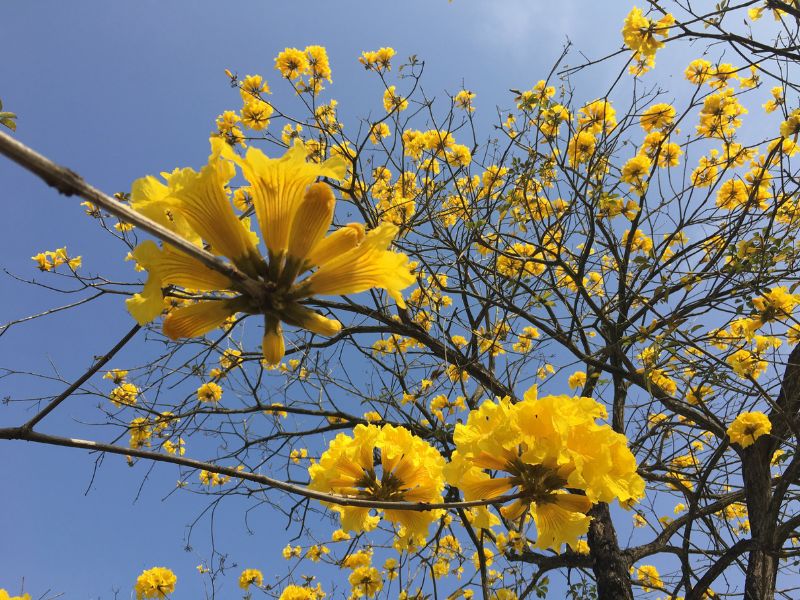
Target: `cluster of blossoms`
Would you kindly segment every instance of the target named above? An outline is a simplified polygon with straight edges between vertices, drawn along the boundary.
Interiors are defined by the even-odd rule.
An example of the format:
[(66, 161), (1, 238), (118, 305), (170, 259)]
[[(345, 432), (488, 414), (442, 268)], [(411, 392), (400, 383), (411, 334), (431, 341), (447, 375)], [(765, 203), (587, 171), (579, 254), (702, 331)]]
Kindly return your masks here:
[(394, 49), (390, 47), (382, 47), (376, 51), (364, 51), (359, 58), (359, 62), (368, 70), (374, 70), (378, 72), (383, 72), (391, 69), (391, 61), (396, 53)]
[(532, 516), (537, 528), (537, 547), (559, 550), (564, 542), (576, 546), (579, 537), (587, 532), (590, 518), (585, 514), (595, 502), (609, 502), (615, 499), (624, 504), (637, 500), (644, 495), (644, 482), (637, 473), (635, 459), (627, 446), (627, 438), (595, 420), (607, 417), (605, 409), (593, 399), (583, 397), (549, 396), (538, 398), (534, 386), (525, 395), (523, 401), (513, 405), (508, 398), (495, 402), (487, 401), (470, 414), (466, 424), (457, 425), (454, 434), (456, 450), (444, 471), (448, 483), (461, 489), (466, 500), (497, 498), (515, 490), (521, 496), (500, 510), (506, 519), (519, 522), (521, 528), (527, 516)]
[(82, 266), (82, 256), (70, 258), (68, 255), (66, 246), (52, 251), (46, 251), (37, 254), (30, 258), (36, 262), (38, 268), (42, 271), (50, 271), (66, 263), (73, 272)]
[(246, 590), (252, 585), (258, 587), (262, 587), (264, 583), (263, 573), (257, 569), (245, 569), (241, 574), (239, 580), (239, 588)]
[(154, 567), (141, 573), (137, 579), (134, 590), (135, 590), (137, 600), (154, 599), (164, 599), (169, 594), (174, 592), (177, 579), (176, 575), (169, 569), (164, 567)]
[[(336, 436), (318, 462), (309, 467), (310, 489), (370, 500), (433, 503), (442, 501), (444, 459), (437, 450), (402, 427), (367, 425), (357, 425), (352, 436), (342, 433)], [(440, 516), (440, 511), (414, 511), (384, 509), (383, 517), (405, 529), (404, 536), (426, 536), (429, 524)], [(370, 508), (331, 505), (332, 509), (340, 514), (343, 530), (370, 531), (378, 525), (381, 517), (370, 514)], [(375, 452), (381, 455), (376, 465)]]
[(331, 83), (331, 70), (326, 50), (323, 46), (313, 45), (301, 50), (294, 48), (287, 48), (275, 58), (275, 67), (285, 79), (292, 80), (298, 93), (307, 92), (316, 95), (323, 90), (322, 83), (324, 79)]
[[(131, 198), (132, 207), (195, 245), (225, 257), (251, 280), (252, 286), (244, 290), (226, 276), (211, 269), (166, 243), (162, 248), (150, 240), (139, 244), (132, 254), (139, 268), (149, 271), (144, 290), (127, 301), (129, 311), (141, 325), (150, 322), (168, 308), (162, 330), (171, 339), (198, 337), (229, 322), (238, 313), (261, 314), (266, 322), (262, 349), (267, 363), (277, 364), (284, 354), (282, 322), (330, 337), (341, 329), (341, 324), (308, 308), (302, 302), (318, 294), (345, 294), (362, 292), (375, 287), (385, 288), (401, 307), (405, 306), (400, 291), (415, 281), (406, 256), (388, 249), (398, 230), (385, 222), (367, 233), (362, 225), (354, 222), (328, 234), (334, 215), (335, 198), (328, 184), (314, 181), (321, 176), (339, 181), (345, 174), (345, 161), (339, 156), (318, 164), (306, 161), (307, 150), (298, 139), (282, 158), (271, 159), (255, 148), (249, 148), (244, 158), (234, 153), (221, 137), (211, 137), (212, 151), (208, 164), (198, 172), (186, 167), (165, 175), (166, 184), (150, 176), (134, 182)], [(231, 203), (229, 184), (238, 165), (249, 184), (251, 200), (267, 252), (266, 258), (258, 251), (258, 236), (250, 228), (250, 219), (237, 214)], [(181, 287), (180, 299), (165, 299), (164, 289), (171, 291)], [(314, 273), (296, 283), (297, 277), (313, 269)], [(213, 399), (215, 391), (205, 390)]]
[(768, 416), (761, 412), (746, 412), (739, 414), (729, 427), (727, 431), (727, 435), (732, 443), (736, 443), (743, 448), (746, 448), (753, 444), (758, 438), (771, 432), (772, 426)]
[[(635, 459), (627, 446), (627, 438), (595, 420), (607, 417), (604, 407), (591, 398), (559, 396), (537, 398), (535, 386), (528, 391), (522, 401), (513, 405), (509, 398), (485, 402), (477, 409), (470, 412), (466, 424), (457, 424), (454, 433), (455, 450), (448, 464), (433, 447), (404, 429), (392, 426), (358, 425), (351, 436), (339, 434), (318, 462), (309, 468), (312, 489), (358, 498), (387, 501), (440, 502), (444, 482), (463, 491), (465, 500), (491, 500), (513, 492), (519, 497), (500, 511), (507, 520), (518, 523), (520, 532), (529, 515), (537, 526), (537, 547), (559, 550), (565, 542), (576, 548), (579, 536), (586, 534), (590, 518), (586, 514), (594, 503), (616, 500), (626, 505), (644, 496), (644, 482), (637, 473)], [(441, 516), (441, 511), (383, 510), (385, 518), (401, 527), (400, 537), (425, 536), (430, 523)], [(330, 505), (341, 517), (343, 529), (367, 531), (375, 528), (381, 519), (367, 508)], [(484, 509), (478, 511), (476, 523), (491, 524), (493, 517)]]
[(638, 7), (634, 7), (627, 16), (625, 20), (622, 32), (624, 41), (627, 47), (633, 50), (633, 57), (634, 63), (630, 68), (630, 72), (634, 75), (640, 75), (653, 68), (655, 64), (655, 56), (657, 51), (664, 46), (664, 41), (669, 35), (669, 29), (675, 22), (674, 18), (669, 12), (657, 20), (646, 17)]

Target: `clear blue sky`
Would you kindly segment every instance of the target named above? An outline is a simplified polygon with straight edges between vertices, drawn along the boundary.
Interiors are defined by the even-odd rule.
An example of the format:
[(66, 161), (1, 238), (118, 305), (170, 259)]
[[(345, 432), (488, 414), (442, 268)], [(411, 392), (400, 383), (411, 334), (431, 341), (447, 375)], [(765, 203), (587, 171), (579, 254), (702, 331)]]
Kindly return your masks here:
[[(133, 179), (180, 165), (199, 165), (208, 154), (207, 138), (217, 114), (238, 107), (238, 95), (228, 87), (223, 69), (264, 75), (278, 94), (283, 86), (272, 67), (274, 56), (286, 46), (325, 45), (329, 50), (334, 80), (330, 96), (338, 99), (346, 117), (380, 111), (380, 93), (365, 98), (365, 90), (377, 88), (356, 60), (361, 51), (392, 45), (401, 57), (415, 54), (426, 61), (425, 89), (429, 95), (458, 91), (463, 85), (477, 93), (478, 119), (486, 123), (496, 118), (495, 106), (510, 107), (509, 88), (526, 89), (545, 76), (568, 36), (591, 57), (618, 48), (621, 23), (631, 3), (566, 0), (558, 3), (529, 1), (417, 0), (402, 2), (320, 2), (100, 1), (33, 0), (4, 3), (0, 17), (0, 95), (7, 109), (19, 113), (18, 138), (108, 192), (128, 190)], [(192, 541), (200, 554), (184, 552), (185, 528), (207, 503), (207, 499), (183, 493), (161, 500), (175, 486), (176, 470), (163, 465), (149, 473), (144, 463), (129, 470), (120, 458), (110, 456), (94, 474), (95, 458), (82, 451), (0, 442), (3, 483), (0, 504), (0, 586), (18, 593), (22, 580), (33, 597), (88, 599), (128, 598), (137, 573), (154, 565), (170, 565), (179, 575), (177, 598), (202, 598), (202, 581), (193, 569), (209, 552), (208, 526), (203, 524)], [(78, 200), (60, 197), (23, 170), (0, 158), (4, 218), (0, 238), (0, 267), (19, 276), (39, 278), (30, 257), (39, 251), (67, 245), (71, 253), (83, 255), (85, 271), (131, 279), (118, 244), (104, 237), (78, 206)], [(69, 318), (50, 317), (0, 336), (0, 367), (76, 377), (133, 325), (118, 296), (72, 312)], [(278, 553), (287, 540), (273, 534), (284, 523), (267, 510), (252, 512), (248, 522), (255, 535), (246, 532), (243, 500), (229, 499), (216, 515), (216, 544), (243, 567), (257, 567), (267, 572), (286, 568)], [(54, 306), (64, 299), (1, 274), (3, 322)], [(96, 398), (78, 397), (71, 399), (43, 424), (44, 431), (92, 438), (96, 419)], [(0, 396), (15, 399), (57, 393), (64, 386), (37, 378), (5, 378)], [(16, 425), (28, 412), (28, 405), (0, 406), (0, 426)], [(135, 363), (141, 345), (133, 344), (113, 364)], [(603, 69), (598, 69), (597, 92), (606, 88)], [(235, 570), (223, 596), (234, 597)], [(580, 94), (593, 99), (593, 81)]]

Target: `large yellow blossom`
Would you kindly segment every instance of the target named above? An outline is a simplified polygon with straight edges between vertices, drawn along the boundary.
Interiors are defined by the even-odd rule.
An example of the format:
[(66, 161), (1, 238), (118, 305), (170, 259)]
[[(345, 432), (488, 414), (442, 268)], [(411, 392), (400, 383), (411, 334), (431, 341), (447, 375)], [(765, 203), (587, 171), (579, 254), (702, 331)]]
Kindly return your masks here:
[[(359, 498), (385, 501), (442, 502), (444, 458), (431, 446), (402, 427), (366, 425), (357, 425), (352, 436), (340, 433), (331, 443), (318, 462), (309, 467), (311, 489)], [(439, 517), (440, 511), (420, 511), (384, 509), (383, 514), (386, 519), (404, 528), (406, 536), (425, 536), (430, 523)], [(329, 505), (340, 514), (342, 529), (359, 532), (373, 530), (379, 522), (379, 516), (370, 514), (370, 508)], [(380, 451), (380, 462), (376, 464), (374, 458), (375, 450)]]
[[(641, 10), (634, 6), (626, 17), (622, 31), (624, 41), (627, 46), (637, 54), (646, 57), (653, 57), (657, 50), (664, 46), (663, 38), (667, 38), (669, 34), (669, 29), (676, 21), (670, 13), (665, 15), (656, 21), (644, 16)], [(662, 41), (656, 38), (661, 37)]]
[(257, 587), (263, 586), (263, 575), (261, 571), (257, 569), (245, 569), (241, 574), (239, 580), (239, 588), (247, 590), (251, 584)]
[(663, 589), (663, 582), (657, 569), (651, 565), (641, 565), (636, 570), (636, 575), (639, 582), (642, 587), (644, 592), (648, 592), (652, 590), (658, 590)]
[[(198, 300), (171, 309), (164, 321), (164, 334), (173, 339), (201, 336), (225, 323), (235, 313), (260, 314), (266, 318), (263, 351), (267, 363), (278, 363), (284, 353), (282, 323), (304, 328), (321, 335), (334, 335), (342, 325), (300, 304), (311, 295), (359, 293), (375, 287), (385, 288), (402, 308), (404, 304), (400, 291), (414, 282), (407, 256), (388, 249), (398, 229), (385, 223), (366, 234), (363, 226), (355, 222), (329, 234), (336, 200), (328, 184), (315, 181), (321, 177), (338, 180), (345, 176), (346, 160), (338, 156), (320, 163), (306, 162), (307, 150), (299, 139), (281, 158), (271, 159), (253, 147), (241, 158), (221, 138), (213, 137), (209, 163), (198, 172), (187, 168), (166, 175), (166, 185), (149, 176), (134, 183), (131, 206), (199, 247), (204, 243), (209, 251), (227, 258), (248, 277), (258, 291), (240, 289), (230, 279), (167, 244), (161, 247), (149, 240), (138, 245), (131, 255), (139, 268), (149, 271), (144, 290), (127, 301), (128, 309), (141, 325), (154, 320), (164, 309), (164, 289), (185, 288), (180, 297)], [(248, 192), (267, 251), (264, 258), (258, 250), (259, 238), (250, 228), (250, 219), (236, 215), (227, 185), (235, 174), (237, 164), (248, 183)], [(312, 269), (317, 271), (300, 282), (295, 279)]]
[(173, 593), (177, 579), (175, 575), (170, 569), (163, 567), (155, 567), (148, 570), (143, 571), (136, 581), (135, 589), (137, 600), (150, 599), (165, 599), (167, 595)]
[(500, 510), (506, 518), (513, 520), (532, 516), (537, 528), (537, 547), (559, 550), (564, 542), (574, 546), (587, 531), (590, 519), (586, 514), (594, 502), (609, 502), (615, 498), (624, 503), (643, 497), (644, 483), (636, 471), (636, 461), (627, 446), (627, 438), (595, 420), (606, 417), (606, 410), (593, 399), (584, 397), (552, 396), (537, 398), (535, 387), (526, 393), (523, 402), (513, 405), (507, 397), (496, 402), (486, 401), (469, 415), (467, 423), (457, 425), (454, 434), (456, 450), (444, 471), (448, 483), (461, 489), (466, 500), (490, 499), (517, 492), (521, 497)]
[(766, 323), (775, 320), (785, 320), (790, 318), (794, 309), (800, 302), (800, 296), (789, 293), (786, 287), (779, 286), (774, 288), (760, 296), (753, 299), (753, 305), (759, 313), (758, 316), (760, 323)]
[(760, 437), (771, 432), (771, 423), (767, 415), (761, 412), (756, 411), (740, 413), (727, 429), (727, 433), (732, 443), (738, 443), (742, 448), (746, 448), (751, 445)]

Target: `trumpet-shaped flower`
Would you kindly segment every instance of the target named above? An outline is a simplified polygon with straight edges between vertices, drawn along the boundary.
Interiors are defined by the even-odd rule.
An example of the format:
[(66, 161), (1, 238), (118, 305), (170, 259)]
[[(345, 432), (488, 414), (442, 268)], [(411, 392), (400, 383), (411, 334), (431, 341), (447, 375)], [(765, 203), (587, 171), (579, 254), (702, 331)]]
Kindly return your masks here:
[(174, 591), (177, 578), (173, 572), (169, 569), (164, 567), (156, 567), (143, 571), (137, 579), (135, 586), (137, 600), (150, 599), (164, 599)]
[(520, 495), (515, 501), (500, 510), (508, 520), (524, 520), (529, 514), (537, 526), (537, 547), (559, 550), (564, 542), (574, 546), (579, 538), (587, 532), (590, 519), (586, 514), (595, 502), (609, 502), (615, 498), (624, 503), (643, 497), (644, 483), (636, 471), (636, 461), (627, 446), (627, 438), (595, 420), (607, 417), (604, 407), (590, 398), (559, 396), (536, 398), (535, 387), (530, 389), (522, 402), (513, 405), (508, 398), (495, 402), (487, 401), (470, 413), (466, 424), (457, 424), (454, 434), (456, 449), (444, 472), (448, 483), (461, 489), (466, 500), (490, 499), (513, 493)]
[(751, 445), (760, 437), (771, 432), (771, 423), (767, 415), (761, 412), (756, 411), (754, 412), (745, 412), (738, 415), (728, 428), (727, 433), (732, 443), (738, 443), (742, 448), (746, 448)]
[[(336, 436), (318, 462), (309, 467), (311, 489), (359, 498), (386, 501), (428, 502), (442, 502), (444, 458), (434, 448), (402, 427), (366, 425), (357, 425), (352, 436), (342, 433)], [(429, 524), (440, 516), (441, 511), (424, 511), (383, 509), (384, 518), (404, 528), (406, 536), (426, 536)], [(370, 508), (329, 505), (340, 514), (342, 529), (359, 532), (373, 530), (378, 524), (380, 516), (370, 514)], [(377, 463), (374, 457), (377, 450), (381, 456)]]
[[(201, 336), (227, 323), (237, 313), (264, 315), (265, 329), (262, 347), (266, 361), (274, 365), (284, 355), (283, 322), (327, 337), (336, 334), (342, 326), (299, 303), (316, 294), (343, 294), (363, 292), (374, 287), (385, 288), (401, 307), (405, 305), (399, 291), (414, 282), (407, 256), (388, 249), (398, 229), (390, 225), (380, 225), (367, 234), (361, 224), (351, 223), (329, 234), (336, 202), (331, 188), (317, 178), (343, 179), (347, 162), (340, 156), (318, 163), (306, 161), (307, 149), (299, 139), (281, 158), (269, 158), (253, 147), (241, 158), (220, 137), (212, 137), (212, 152), (208, 164), (198, 172), (187, 168), (165, 175), (166, 184), (148, 176), (134, 183), (131, 206), (191, 243), (227, 259), (250, 280), (247, 284), (237, 283), (166, 243), (162, 248), (150, 240), (138, 245), (131, 254), (138, 267), (149, 273), (143, 290), (127, 301), (129, 311), (141, 325), (152, 321), (165, 309), (164, 294), (182, 287), (179, 305), (170, 309), (163, 323), (164, 334), (173, 339)], [(251, 231), (249, 218), (236, 216), (228, 186), (238, 165), (248, 183), (248, 198), (254, 209), (267, 257), (261, 257), (258, 236)], [(297, 277), (315, 268), (315, 273), (296, 283)]]

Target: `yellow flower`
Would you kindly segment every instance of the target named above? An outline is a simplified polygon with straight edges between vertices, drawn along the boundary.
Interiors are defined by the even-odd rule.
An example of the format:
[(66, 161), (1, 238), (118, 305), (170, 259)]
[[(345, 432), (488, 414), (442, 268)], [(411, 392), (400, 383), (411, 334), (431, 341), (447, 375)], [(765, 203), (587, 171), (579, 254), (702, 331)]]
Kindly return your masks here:
[(376, 51), (364, 51), (359, 58), (359, 62), (368, 70), (373, 70), (380, 72), (391, 69), (391, 60), (395, 53), (394, 49), (390, 47), (383, 47)]
[(307, 73), (309, 68), (309, 62), (306, 53), (296, 48), (286, 48), (283, 52), (279, 53), (275, 60), (275, 68), (280, 71), (282, 76), (287, 79), (295, 79)]
[(132, 420), (129, 427), (130, 433), (130, 440), (129, 444), (131, 448), (139, 448), (145, 446), (150, 446), (150, 438), (153, 433), (148, 420), (145, 418), (139, 417)]
[(239, 580), (239, 588), (247, 590), (251, 584), (257, 587), (263, 586), (263, 575), (261, 571), (257, 569), (246, 569), (241, 574)]
[(717, 194), (716, 203), (718, 207), (731, 210), (748, 202), (750, 192), (745, 182), (739, 179), (731, 179), (724, 182), (720, 187)]
[(580, 371), (575, 371), (568, 379), (568, 384), (571, 389), (575, 389), (581, 387), (585, 385), (587, 378), (586, 372)]
[(387, 87), (383, 95), (383, 105), (387, 113), (391, 113), (395, 110), (399, 112), (406, 110), (408, 106), (408, 100), (396, 94), (396, 85), (392, 85)]
[(657, 570), (654, 566), (648, 565), (643, 565), (637, 568), (636, 573), (637, 578), (645, 593), (654, 589), (658, 590), (663, 588), (663, 583)]
[(675, 21), (671, 14), (667, 14), (657, 21), (653, 21), (643, 15), (641, 9), (634, 6), (626, 17), (622, 31), (624, 42), (631, 50), (644, 56), (654, 56), (657, 50), (664, 46), (664, 40), (657, 40), (656, 36), (666, 38), (669, 34), (669, 27), (673, 25)]
[(351, 597), (355, 598), (375, 596), (383, 587), (383, 580), (379, 571), (373, 567), (364, 566), (356, 569), (351, 574), (348, 579), (352, 589)]
[(288, 585), (281, 593), (279, 600), (314, 600), (318, 597), (314, 589), (295, 585)]
[[(284, 353), (282, 322), (330, 337), (341, 329), (341, 324), (298, 303), (314, 293), (354, 293), (383, 286), (403, 306), (400, 290), (414, 282), (406, 256), (387, 249), (398, 229), (382, 225), (365, 236), (363, 226), (354, 222), (326, 236), (332, 221), (335, 202), (332, 190), (326, 183), (314, 183), (318, 177), (344, 178), (346, 160), (338, 156), (319, 163), (307, 162), (305, 145), (298, 139), (282, 158), (271, 159), (253, 147), (241, 158), (219, 138), (212, 138), (212, 154), (207, 165), (198, 173), (188, 168), (169, 174), (166, 186), (149, 177), (136, 183), (133, 206), (198, 246), (204, 241), (212, 252), (226, 257), (250, 278), (252, 286), (242, 291), (227, 278), (166, 244), (162, 250), (150, 240), (139, 245), (132, 254), (139, 267), (149, 271), (145, 289), (127, 301), (129, 311), (142, 325), (156, 318), (164, 308), (162, 289), (176, 286), (194, 292), (207, 292), (202, 299), (171, 309), (163, 323), (164, 334), (173, 339), (199, 336), (228, 323), (236, 313), (262, 314), (266, 322), (262, 347), (267, 364), (278, 364)], [(237, 164), (250, 184), (247, 189), (268, 252), (265, 260), (257, 250), (258, 238), (250, 231), (249, 220), (236, 216), (226, 186)], [(317, 266), (318, 271), (298, 284), (294, 279)]]
[(726, 358), (726, 361), (737, 375), (744, 379), (751, 377), (757, 380), (766, 370), (768, 365), (766, 361), (760, 359), (758, 355), (754, 354), (747, 350), (742, 349), (735, 352)]
[(137, 600), (150, 599), (163, 599), (174, 591), (177, 578), (173, 572), (169, 569), (164, 567), (155, 567), (145, 571), (137, 578), (135, 589)]
[(641, 127), (647, 132), (651, 132), (655, 129), (667, 129), (672, 123), (676, 113), (675, 109), (672, 105), (664, 103), (659, 103), (648, 107), (642, 114), (640, 118)]
[(112, 369), (103, 375), (103, 379), (109, 379), (115, 384), (119, 385), (125, 382), (125, 380), (128, 374), (128, 370), (116, 369)]
[(370, 131), (370, 141), (374, 144), (379, 144), (381, 140), (392, 135), (388, 125), (384, 122), (380, 122), (373, 125)]
[(760, 296), (753, 299), (753, 305), (759, 313), (758, 317), (761, 324), (775, 320), (785, 320), (791, 317), (791, 313), (800, 302), (800, 297), (789, 293), (786, 287), (779, 286)]
[(461, 90), (454, 96), (453, 100), (456, 107), (466, 111), (470, 113), (475, 111), (472, 101), (475, 97), (475, 93), (467, 90)]
[[(402, 427), (366, 425), (357, 425), (351, 437), (343, 433), (336, 436), (319, 460), (309, 468), (310, 489), (367, 499), (418, 502), (440, 502), (442, 498), (444, 460), (437, 450)], [(439, 518), (441, 511), (419, 511), (383, 509), (384, 518), (405, 528), (407, 534), (425, 536), (430, 523)], [(380, 517), (371, 515), (368, 508), (330, 505), (331, 509), (339, 513), (343, 529), (359, 532), (373, 530), (377, 525)], [(380, 452), (380, 469), (376, 471), (373, 456), (376, 451)]]
[(594, 154), (597, 141), (595, 136), (592, 131), (583, 129), (577, 132), (570, 140), (568, 144), (567, 151), (568, 158), (572, 167), (578, 164), (588, 162)]
[(626, 247), (629, 243), (633, 252), (639, 251), (647, 253), (653, 249), (653, 243), (651, 238), (646, 235), (640, 230), (636, 229), (631, 237), (630, 230), (625, 231), (621, 239), (621, 244)]
[(641, 195), (646, 191), (648, 183), (645, 179), (649, 177), (652, 161), (647, 155), (642, 154), (638, 154), (627, 161), (621, 170), (620, 181), (631, 184), (631, 188)]
[(138, 387), (131, 383), (123, 383), (109, 393), (109, 398), (114, 405), (118, 407), (125, 405), (131, 406), (136, 404), (138, 395), (140, 391)]
[(289, 543), (288, 545), (282, 549), (282, 555), (284, 559), (288, 560), (294, 557), (299, 557), (301, 554), (301, 547), (299, 546), (292, 547)]
[(761, 436), (771, 432), (771, 423), (767, 415), (761, 412), (756, 411), (754, 412), (745, 412), (738, 415), (728, 428), (727, 433), (732, 443), (738, 443), (742, 448), (746, 448), (751, 445)]
[(581, 129), (586, 129), (592, 133), (597, 134), (613, 130), (617, 123), (616, 116), (616, 112), (608, 100), (599, 99), (585, 105), (578, 113), (578, 123)]
[(414, 283), (415, 279), (411, 272), (407, 256), (387, 249), (399, 230), (395, 225), (384, 223), (368, 232), (362, 243), (322, 264), (318, 270), (300, 284), (298, 296), (333, 295), (356, 293), (376, 287), (384, 288), (402, 309), (406, 306), (400, 291)]
[(332, 83), (331, 74), (331, 70), (326, 48), (316, 45), (305, 47), (305, 52), (307, 56), (309, 66), (308, 70), (312, 78), (317, 79), (325, 79)]
[(221, 387), (216, 382), (209, 382), (200, 386), (197, 390), (197, 396), (199, 401), (204, 402), (211, 402), (216, 403), (221, 399), (223, 391)]
[[(538, 530), (537, 547), (559, 550), (564, 542), (574, 545), (579, 537), (587, 532), (590, 518), (585, 515), (595, 501), (609, 502), (616, 497), (622, 503), (643, 496), (644, 483), (636, 472), (636, 463), (624, 436), (616, 433), (607, 425), (596, 424), (596, 419), (606, 417), (605, 409), (591, 398), (552, 396), (537, 398), (534, 387), (527, 392), (523, 401), (513, 405), (507, 398), (496, 402), (486, 401), (478, 409), (471, 411), (466, 424), (456, 425), (454, 436), (456, 449), (444, 471), (449, 484), (461, 488), (466, 500), (491, 499), (516, 491), (522, 497), (500, 510), (507, 519), (514, 520), (532, 515)], [(583, 494), (567, 492), (563, 489), (580, 490)]]
[(273, 110), (272, 106), (269, 103), (257, 100), (250, 100), (245, 103), (241, 111), (242, 124), (251, 129), (258, 131), (262, 130), (268, 127)]

